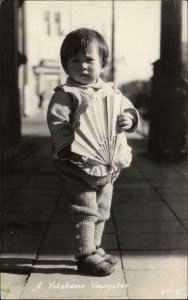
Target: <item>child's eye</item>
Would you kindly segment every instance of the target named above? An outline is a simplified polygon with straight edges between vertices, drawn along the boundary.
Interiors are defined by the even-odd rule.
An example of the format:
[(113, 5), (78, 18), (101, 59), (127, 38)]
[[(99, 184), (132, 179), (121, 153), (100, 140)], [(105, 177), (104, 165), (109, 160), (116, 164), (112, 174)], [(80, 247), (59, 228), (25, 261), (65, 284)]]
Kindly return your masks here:
[(88, 60), (89, 62), (93, 62), (95, 60), (93, 58), (89, 58)]

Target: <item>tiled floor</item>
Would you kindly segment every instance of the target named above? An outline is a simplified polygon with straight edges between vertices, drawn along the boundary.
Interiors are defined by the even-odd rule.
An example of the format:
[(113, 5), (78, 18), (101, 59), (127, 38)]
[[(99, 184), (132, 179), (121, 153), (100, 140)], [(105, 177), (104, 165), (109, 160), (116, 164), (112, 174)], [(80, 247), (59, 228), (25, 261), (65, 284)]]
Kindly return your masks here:
[[(79, 275), (76, 270), (76, 266), (74, 258), (74, 243), (69, 216), (50, 154), (51, 145), (49, 138), (33, 138), (34, 146), (24, 154), (20, 153), (8, 162), (4, 184), (5, 188), (2, 205), (4, 218), (3, 233), (1, 288), (1, 299), (8, 299), (111, 299), (187, 299), (187, 218), (188, 214), (187, 201), (188, 197), (187, 186), (188, 171), (186, 162), (175, 164), (151, 161), (142, 153), (146, 150), (144, 141), (130, 141), (134, 146), (134, 159), (130, 168), (123, 171), (115, 186), (111, 216), (106, 226), (103, 241), (103, 247), (109, 252), (119, 257), (119, 261), (115, 271), (112, 275), (99, 278)], [(26, 139), (26, 144), (31, 142)]]

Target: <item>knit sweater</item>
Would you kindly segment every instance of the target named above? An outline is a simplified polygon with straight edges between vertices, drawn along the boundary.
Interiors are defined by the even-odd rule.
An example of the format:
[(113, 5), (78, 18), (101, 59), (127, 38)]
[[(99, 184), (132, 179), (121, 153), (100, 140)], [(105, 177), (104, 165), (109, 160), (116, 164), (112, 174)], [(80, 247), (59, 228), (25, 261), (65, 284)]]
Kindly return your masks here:
[[(133, 127), (126, 131), (130, 132), (136, 129), (138, 122), (138, 114), (130, 100), (123, 96), (117, 88), (114, 88), (114, 83), (106, 83), (100, 79), (96, 83), (87, 85), (80, 85), (68, 79), (64, 85), (60, 85), (56, 87), (48, 108), (47, 117), (48, 126), (53, 140), (54, 148), (54, 158), (61, 161), (67, 160), (72, 162), (77, 165), (90, 175), (99, 176), (105, 176), (109, 174), (109, 170), (101, 165), (94, 165), (87, 161), (87, 158), (81, 156), (76, 154), (71, 151), (71, 145), (74, 140), (74, 133), (80, 116), (90, 102), (96, 99), (100, 99), (110, 95), (117, 95), (122, 98), (122, 112), (128, 111), (133, 117)], [(122, 168), (129, 166), (132, 158), (131, 149), (126, 142), (126, 137), (124, 137), (124, 147), (126, 151), (125, 158), (123, 162), (121, 160), (117, 161), (114, 168), (110, 171), (111, 173), (119, 171)], [(125, 133), (121, 134), (125, 136)]]

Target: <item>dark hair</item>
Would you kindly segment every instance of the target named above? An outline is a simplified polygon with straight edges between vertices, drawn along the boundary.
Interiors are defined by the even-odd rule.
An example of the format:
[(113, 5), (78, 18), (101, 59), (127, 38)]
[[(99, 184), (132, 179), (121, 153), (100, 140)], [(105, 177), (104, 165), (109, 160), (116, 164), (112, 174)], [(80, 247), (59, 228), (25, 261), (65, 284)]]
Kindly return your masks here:
[(93, 30), (86, 28), (80, 28), (69, 33), (65, 38), (62, 44), (60, 51), (61, 64), (65, 71), (67, 71), (67, 63), (68, 59), (76, 55), (80, 51), (85, 54), (87, 50), (90, 45), (93, 41), (96, 41), (98, 48), (99, 56), (101, 60), (101, 65), (103, 69), (108, 63), (108, 59), (109, 53), (108, 46), (105, 40), (101, 34), (94, 30)]

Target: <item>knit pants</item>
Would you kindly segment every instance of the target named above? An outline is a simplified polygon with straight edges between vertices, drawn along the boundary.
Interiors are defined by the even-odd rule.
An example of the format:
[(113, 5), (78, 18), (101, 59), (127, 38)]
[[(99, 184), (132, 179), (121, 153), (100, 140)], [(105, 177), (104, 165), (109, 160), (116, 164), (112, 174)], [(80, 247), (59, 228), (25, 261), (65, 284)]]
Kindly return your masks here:
[[(62, 163), (56, 163), (59, 172), (62, 186), (63, 184), (64, 197), (66, 193), (66, 195), (69, 205), (72, 218), (73, 230), (75, 236), (76, 244), (76, 250), (75, 257), (78, 258), (83, 255), (89, 254), (96, 250), (96, 247), (100, 246), (105, 223), (109, 219), (110, 215), (111, 202), (112, 198), (113, 190), (113, 183), (107, 179), (106, 183), (102, 182), (104, 184), (99, 184), (93, 181), (90, 182), (90, 177), (85, 176), (85, 171), (79, 170), (77, 166), (73, 166), (73, 170), (71, 164), (69, 169), (64, 169)], [(81, 176), (78, 175), (80, 171)]]

